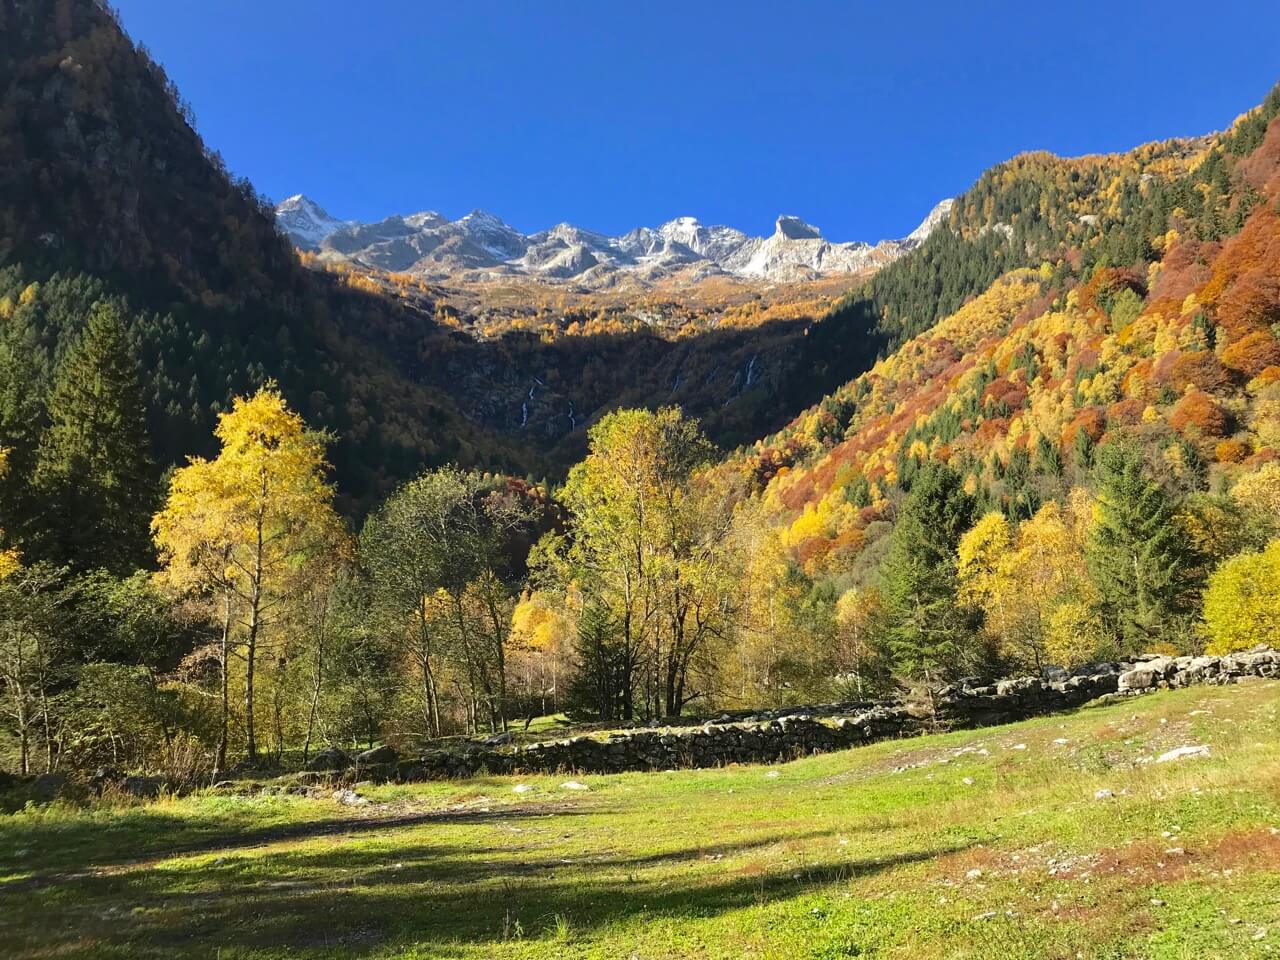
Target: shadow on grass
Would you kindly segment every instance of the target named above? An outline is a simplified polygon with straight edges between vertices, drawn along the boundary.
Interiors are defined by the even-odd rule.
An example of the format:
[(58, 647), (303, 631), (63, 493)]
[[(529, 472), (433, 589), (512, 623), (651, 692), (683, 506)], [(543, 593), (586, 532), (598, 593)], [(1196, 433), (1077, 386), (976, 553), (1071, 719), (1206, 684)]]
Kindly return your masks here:
[(450, 810), (383, 816), (329, 818), (247, 829), (233, 821), (221, 821), (210, 818), (192, 819), (165, 814), (154, 808), (140, 808), (115, 821), (120, 825), (111, 835), (104, 835), (104, 822), (94, 819), (56, 820), (5, 824), (0, 831), (0, 874), (32, 871), (31, 875), (1, 887), (4, 891), (63, 882), (69, 869), (77, 876), (97, 869), (140, 864), (171, 857), (218, 851), (233, 852), (272, 843), (305, 840), (329, 836), (354, 835), (433, 824), (472, 825), (536, 818), (579, 816), (588, 813), (608, 813), (607, 809), (574, 810), (556, 803), (537, 806), (499, 807), (487, 810)]
[(909, 850), (890, 857), (765, 865), (755, 854), (767, 847), (826, 835), (822, 833), (769, 834), (739, 843), (660, 851), (627, 857), (600, 852), (572, 862), (549, 856), (529, 856), (536, 848), (430, 842), (431, 836), (381, 850), (358, 847), (269, 853), (215, 865), (171, 865), (114, 875), (71, 877), (58, 887), (22, 893), (0, 886), (0, 939), (22, 944), (22, 904), (28, 917), (58, 904), (64, 923), (27, 930), (30, 949), (47, 956), (90, 943), (105, 953), (125, 948), (138, 957), (286, 950), (289, 956), (360, 956), (419, 946), (435, 957), (520, 936), (533, 939), (548, 938), (561, 917), (578, 937), (626, 921), (711, 918), (726, 912), (791, 898), (819, 886), (851, 880), (958, 852), (967, 844)]

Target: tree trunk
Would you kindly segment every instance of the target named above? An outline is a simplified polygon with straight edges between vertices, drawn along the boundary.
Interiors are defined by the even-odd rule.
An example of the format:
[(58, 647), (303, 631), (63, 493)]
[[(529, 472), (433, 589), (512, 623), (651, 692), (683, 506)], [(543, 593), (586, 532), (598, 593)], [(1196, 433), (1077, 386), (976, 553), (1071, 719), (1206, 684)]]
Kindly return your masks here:
[(304, 767), (309, 760), (309, 754), (318, 707), (318, 702), (322, 687), (324, 644), (322, 628), (317, 647), (315, 669), (309, 706), (306, 732), (304, 740), (303, 761)]
[(229, 640), (232, 603), (229, 589), (224, 595), (224, 613), (220, 646), (220, 671), (221, 705), (219, 738), (216, 749), (213, 772), (215, 776), (226, 767), (229, 731)]
[[(245, 698), (246, 754), (249, 762), (253, 763), (257, 757), (254, 710), (256, 653), (258, 636), (261, 625), (262, 585), (263, 581), (265, 505), (260, 502), (256, 518), (256, 534), (253, 575), (250, 587), (250, 601), (249, 620), (246, 641), (246, 675)], [(264, 472), (262, 483), (263, 502), (266, 495), (266, 477)]]

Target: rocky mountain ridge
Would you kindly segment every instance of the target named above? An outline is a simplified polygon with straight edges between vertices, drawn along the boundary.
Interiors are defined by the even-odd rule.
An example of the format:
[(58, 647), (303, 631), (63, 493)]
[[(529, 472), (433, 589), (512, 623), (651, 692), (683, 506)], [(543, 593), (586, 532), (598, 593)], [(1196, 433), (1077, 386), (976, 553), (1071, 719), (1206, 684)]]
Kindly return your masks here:
[(390, 217), (375, 223), (338, 220), (305, 195), (295, 195), (276, 206), (277, 224), (296, 246), (330, 261), (345, 261), (382, 271), (410, 273), (429, 279), (485, 280), (508, 276), (528, 276), (598, 288), (608, 287), (624, 275), (647, 282), (674, 277), (692, 280), (721, 275), (776, 282), (791, 282), (843, 274), (858, 274), (878, 269), (919, 245), (948, 214), (953, 201), (944, 199), (908, 237), (875, 243), (829, 241), (813, 226), (794, 216), (778, 216), (773, 235), (755, 238), (729, 226), (703, 224), (694, 217), (680, 217), (653, 228), (643, 226), (615, 238), (565, 223), (526, 236), (491, 213), (479, 209), (453, 221), (434, 211)]

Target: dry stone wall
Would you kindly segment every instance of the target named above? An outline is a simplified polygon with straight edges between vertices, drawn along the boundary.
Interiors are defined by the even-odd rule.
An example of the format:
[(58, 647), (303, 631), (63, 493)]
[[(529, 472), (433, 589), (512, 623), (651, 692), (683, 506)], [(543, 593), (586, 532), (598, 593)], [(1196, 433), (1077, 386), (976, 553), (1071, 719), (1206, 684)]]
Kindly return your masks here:
[(1138, 695), (1158, 689), (1231, 682), (1247, 677), (1280, 678), (1280, 653), (1268, 646), (1220, 657), (1145, 657), (1117, 663), (1092, 664), (1068, 673), (1008, 680), (988, 685), (955, 684), (936, 693), (932, 706), (893, 699), (877, 703), (826, 705), (738, 717), (725, 717), (694, 727), (630, 730), (599, 738), (582, 736), (512, 748), (475, 745), (461, 751), (430, 751), (415, 759), (400, 759), (386, 746), (351, 759), (331, 750), (312, 769), (347, 769), (346, 775), (355, 779), (419, 780), (470, 777), (479, 774), (556, 773), (603, 773), (721, 766), (733, 763), (772, 763), (940, 729), (970, 728), (1009, 722), (1077, 707), (1102, 697)]

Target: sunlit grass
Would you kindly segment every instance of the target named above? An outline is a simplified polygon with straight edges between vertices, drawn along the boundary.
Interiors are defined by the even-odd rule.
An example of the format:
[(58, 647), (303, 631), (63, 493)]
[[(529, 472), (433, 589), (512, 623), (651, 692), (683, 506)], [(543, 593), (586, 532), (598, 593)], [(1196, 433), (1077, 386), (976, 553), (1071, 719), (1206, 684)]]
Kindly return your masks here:
[[(1177, 691), (1015, 725), (893, 742), (779, 765), (585, 777), (589, 792), (563, 789), (567, 776), (490, 777), (461, 782), (361, 788), (366, 803), (345, 806), (328, 797), (206, 795), (105, 810), (38, 808), (0, 820), (0, 956), (118, 957), (717, 958), (1107, 958), (1262, 957), (1280, 955), (1280, 683)], [(1155, 763), (1166, 749), (1203, 742), (1210, 757)]]

